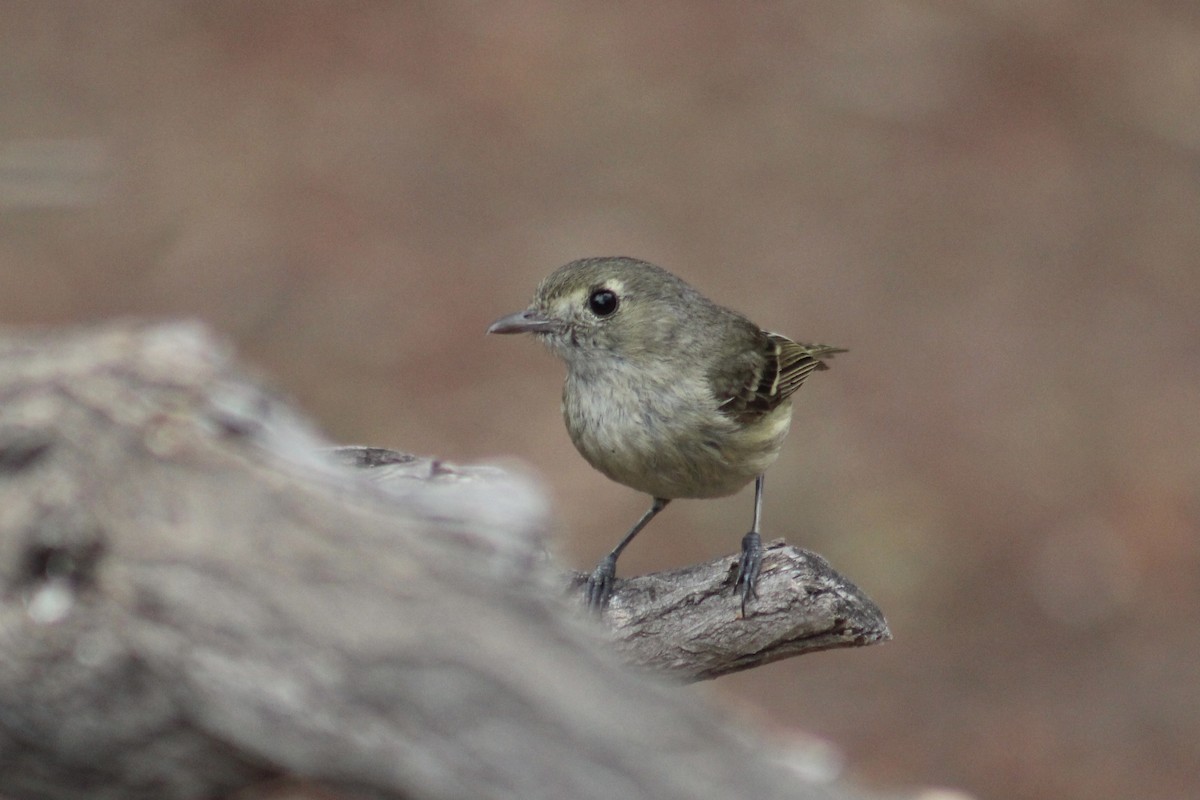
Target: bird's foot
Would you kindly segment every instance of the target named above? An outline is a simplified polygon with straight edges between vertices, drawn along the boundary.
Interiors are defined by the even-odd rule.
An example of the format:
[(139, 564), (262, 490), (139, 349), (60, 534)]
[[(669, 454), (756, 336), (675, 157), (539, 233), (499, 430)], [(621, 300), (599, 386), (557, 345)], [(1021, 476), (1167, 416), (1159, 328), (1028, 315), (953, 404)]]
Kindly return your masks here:
[(750, 531), (743, 538), (741, 544), (742, 550), (734, 587), (736, 591), (740, 592), (742, 617), (745, 618), (747, 601), (751, 598), (757, 599), (756, 585), (759, 575), (764, 552), (761, 541), (761, 537), (757, 531)]
[(588, 609), (596, 614), (602, 612), (607, 605), (611, 596), (615, 580), (616, 562), (616, 556), (609, 555), (602, 560), (587, 579), (586, 588), (586, 601)]

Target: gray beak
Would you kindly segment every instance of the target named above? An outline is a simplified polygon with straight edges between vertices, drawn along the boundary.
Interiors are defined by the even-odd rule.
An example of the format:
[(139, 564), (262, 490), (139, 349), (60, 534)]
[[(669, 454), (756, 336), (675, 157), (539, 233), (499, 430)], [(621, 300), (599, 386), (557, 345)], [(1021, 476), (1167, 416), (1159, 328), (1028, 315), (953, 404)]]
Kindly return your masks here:
[(533, 309), (528, 309), (502, 317), (492, 323), (487, 330), (487, 334), (507, 334), (551, 331), (558, 328), (558, 322), (550, 319)]

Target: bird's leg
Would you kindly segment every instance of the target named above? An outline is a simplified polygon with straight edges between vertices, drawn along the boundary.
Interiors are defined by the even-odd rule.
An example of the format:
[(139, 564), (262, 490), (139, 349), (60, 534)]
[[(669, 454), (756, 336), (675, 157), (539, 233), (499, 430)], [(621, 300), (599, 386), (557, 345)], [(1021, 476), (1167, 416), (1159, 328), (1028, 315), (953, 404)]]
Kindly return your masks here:
[(671, 500), (662, 498), (654, 498), (651, 506), (608, 555), (603, 558), (587, 580), (586, 596), (588, 608), (597, 612), (602, 611), (607, 604), (613, 588), (617, 560), (621, 552), (633, 539)]
[(760, 530), (764, 483), (764, 476), (760, 474), (755, 480), (755, 499), (752, 529), (743, 538), (741, 544), (742, 551), (735, 582), (735, 591), (740, 591), (742, 616), (746, 617), (746, 604), (750, 597), (757, 599), (756, 584), (761, 568), (763, 553)]

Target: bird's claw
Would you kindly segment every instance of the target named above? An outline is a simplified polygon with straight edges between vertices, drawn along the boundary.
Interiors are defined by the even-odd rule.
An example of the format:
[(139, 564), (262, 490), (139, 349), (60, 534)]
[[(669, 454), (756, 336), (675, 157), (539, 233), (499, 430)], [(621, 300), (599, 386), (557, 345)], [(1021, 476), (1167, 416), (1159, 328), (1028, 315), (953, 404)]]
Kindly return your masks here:
[(594, 613), (601, 613), (607, 605), (611, 596), (615, 580), (616, 558), (610, 555), (604, 558), (593, 571), (587, 580), (585, 594), (587, 608)]
[(763, 550), (760, 534), (756, 531), (750, 531), (743, 537), (741, 545), (742, 550), (734, 586), (735, 590), (740, 592), (742, 617), (745, 618), (747, 601), (751, 598), (757, 599), (756, 583), (760, 573), (763, 556)]

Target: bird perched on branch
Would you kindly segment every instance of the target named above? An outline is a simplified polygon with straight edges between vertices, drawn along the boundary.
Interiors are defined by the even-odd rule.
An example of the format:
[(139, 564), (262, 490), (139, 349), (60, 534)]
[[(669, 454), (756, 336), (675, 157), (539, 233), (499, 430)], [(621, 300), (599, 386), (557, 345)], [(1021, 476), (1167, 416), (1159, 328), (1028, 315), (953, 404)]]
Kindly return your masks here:
[(561, 406), (570, 438), (585, 460), (611, 479), (652, 496), (652, 505), (588, 577), (587, 604), (596, 611), (605, 607), (612, 591), (618, 557), (631, 540), (673, 499), (730, 496), (754, 479), (755, 493), (752, 529), (743, 537), (735, 590), (740, 593), (743, 617), (747, 601), (754, 596), (763, 553), (760, 532), (764, 473), (779, 454), (793, 415), (790, 398), (812, 371), (828, 367), (822, 360), (845, 350), (821, 344), (803, 344), (763, 330), (738, 313), (710, 301), (683, 280), (652, 264), (625, 256), (578, 259), (559, 268), (542, 281), (529, 308), (494, 321), (487, 333), (532, 333), (568, 365)]

